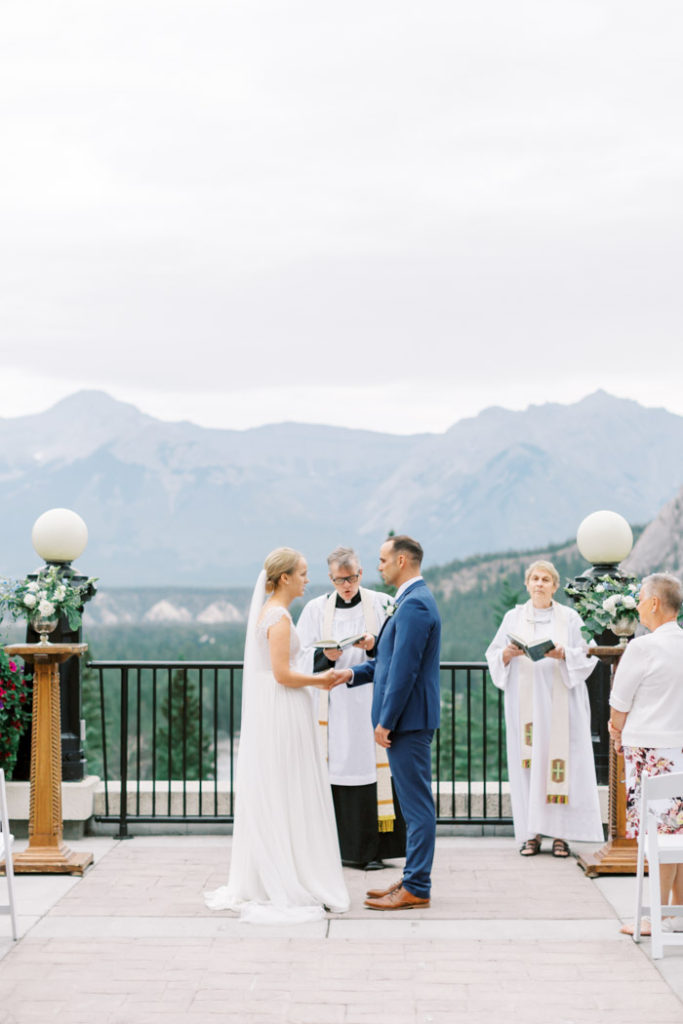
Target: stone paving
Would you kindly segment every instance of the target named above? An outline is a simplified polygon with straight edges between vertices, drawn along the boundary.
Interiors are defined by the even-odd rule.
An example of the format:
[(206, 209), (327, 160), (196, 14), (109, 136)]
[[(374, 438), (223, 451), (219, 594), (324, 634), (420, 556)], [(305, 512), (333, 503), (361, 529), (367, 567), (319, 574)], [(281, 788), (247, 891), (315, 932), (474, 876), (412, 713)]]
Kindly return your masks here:
[(499, 1020), (517, 1024), (634, 1024), (646, 1021), (683, 1022), (683, 948), (666, 949), (664, 960), (652, 964), (647, 941), (638, 946), (619, 932), (620, 918), (631, 913), (634, 879), (587, 880), (573, 860), (562, 861), (545, 854), (526, 860), (519, 857), (514, 840), (502, 838), (438, 839), (432, 908), (384, 915), (362, 909), (364, 888), (398, 876), (400, 867), (370, 874), (345, 871), (353, 902), (351, 911), (311, 925), (264, 927), (244, 925), (228, 912), (212, 913), (203, 906), (201, 893), (226, 881), (230, 837), (143, 837), (124, 842), (92, 837), (69, 845), (95, 852), (96, 864), (83, 879), (19, 876), (17, 889), (22, 937), (18, 944), (1, 941), (8, 933), (9, 919), (0, 919), (0, 1024), (59, 1021), (80, 1024), (186, 1024), (202, 1021), (250, 1024), (440, 1024)]

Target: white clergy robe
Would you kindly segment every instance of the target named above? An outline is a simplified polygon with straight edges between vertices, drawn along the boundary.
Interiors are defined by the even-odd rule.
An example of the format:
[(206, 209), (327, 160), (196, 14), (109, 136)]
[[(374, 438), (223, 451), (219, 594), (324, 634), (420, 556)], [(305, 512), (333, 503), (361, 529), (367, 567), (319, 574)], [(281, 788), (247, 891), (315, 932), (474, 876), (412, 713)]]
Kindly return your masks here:
[[(508, 633), (522, 633), (525, 604), (508, 611), (485, 655), (493, 683), (504, 692), (508, 766), (515, 837), (519, 843), (538, 834), (568, 840), (601, 842), (603, 834), (595, 772), (590, 723), (590, 706), (585, 681), (596, 665), (596, 659), (586, 657), (587, 645), (581, 633), (582, 620), (573, 609), (568, 609), (568, 637), (565, 645), (566, 661), (545, 658), (533, 664), (533, 748), (530, 768), (522, 768), (518, 677), (521, 658), (512, 658), (507, 667), (502, 662), (502, 652), (508, 643)], [(553, 680), (557, 665), (569, 693), (569, 803), (547, 803), (547, 773), (550, 742)], [(553, 634), (554, 602), (551, 609), (534, 609), (534, 641), (549, 637), (556, 639)]]
[[(376, 748), (371, 718), (372, 684), (350, 688), (344, 685), (333, 688), (329, 693), (328, 732), (328, 764), (330, 784), (344, 786), (360, 786), (377, 782)], [(301, 644), (298, 666), (301, 672), (312, 673), (315, 650), (311, 645), (322, 638), (339, 640), (366, 632), (362, 601), (350, 607), (335, 607), (333, 616), (331, 636), (323, 635), (323, 625), (328, 594), (311, 600), (304, 608), (296, 626)], [(349, 668), (366, 660), (368, 655), (360, 648), (348, 647), (335, 663), (335, 668)], [(385, 607), (388, 595), (372, 591), (365, 591), (370, 595), (377, 621), (377, 633), (386, 617)], [(318, 691), (311, 687), (314, 714), (317, 720)]]

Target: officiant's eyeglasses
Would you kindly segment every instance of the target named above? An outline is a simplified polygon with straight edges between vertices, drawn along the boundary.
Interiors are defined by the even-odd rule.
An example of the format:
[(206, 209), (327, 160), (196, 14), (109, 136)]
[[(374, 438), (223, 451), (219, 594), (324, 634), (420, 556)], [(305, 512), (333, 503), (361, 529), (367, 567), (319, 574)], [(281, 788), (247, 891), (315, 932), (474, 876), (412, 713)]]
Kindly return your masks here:
[(345, 584), (345, 583), (352, 584), (356, 583), (359, 579), (359, 573), (354, 575), (347, 576), (341, 577), (332, 577), (332, 581), (335, 586)]

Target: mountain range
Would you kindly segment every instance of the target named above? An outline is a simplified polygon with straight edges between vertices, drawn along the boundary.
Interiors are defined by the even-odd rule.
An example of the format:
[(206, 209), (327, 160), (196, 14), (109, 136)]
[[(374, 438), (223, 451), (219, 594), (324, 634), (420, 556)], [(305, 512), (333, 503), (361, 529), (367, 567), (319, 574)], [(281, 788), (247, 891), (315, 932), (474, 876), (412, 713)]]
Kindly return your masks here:
[[(443, 434), (396, 435), (334, 427), (287, 423), (241, 431), (208, 429), (185, 422), (161, 422), (101, 392), (79, 392), (38, 415), (0, 419), (0, 524), (0, 574), (19, 576), (37, 565), (29, 536), (34, 520), (49, 507), (73, 507), (88, 523), (90, 540), (78, 568), (101, 579), (103, 586), (157, 586), (232, 587), (251, 584), (267, 551), (283, 543), (305, 551), (314, 581), (324, 579), (326, 553), (339, 543), (355, 545), (370, 568), (388, 531), (413, 533), (425, 544), (427, 566), (484, 552), (537, 548), (573, 535), (582, 517), (598, 508), (613, 508), (633, 523), (648, 523), (677, 493), (682, 482), (683, 417), (598, 391), (573, 405), (548, 403), (517, 412), (495, 407), (456, 423)], [(219, 617), (234, 614), (222, 607), (211, 612)]]

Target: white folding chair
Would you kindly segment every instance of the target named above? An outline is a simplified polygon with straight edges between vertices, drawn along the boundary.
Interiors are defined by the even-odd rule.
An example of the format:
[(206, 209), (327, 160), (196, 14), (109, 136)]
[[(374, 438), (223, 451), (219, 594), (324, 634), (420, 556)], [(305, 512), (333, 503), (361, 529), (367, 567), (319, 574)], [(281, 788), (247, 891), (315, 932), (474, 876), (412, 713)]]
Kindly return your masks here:
[(15, 941), (17, 937), (17, 928), (14, 889), (14, 876), (12, 854), (13, 837), (9, 828), (4, 770), (0, 768), (0, 861), (4, 860), (9, 902), (5, 905), (0, 903), (0, 914), (9, 914), (11, 919), (12, 936)]
[[(656, 810), (651, 806), (653, 801), (676, 797), (683, 797), (683, 772), (653, 776), (643, 775), (641, 782), (640, 828), (638, 842), (635, 926), (633, 938), (635, 942), (640, 942), (642, 916), (647, 913), (650, 917), (652, 937), (652, 958), (658, 959), (663, 957), (663, 945), (683, 945), (683, 933), (662, 932), (662, 909), (660, 889), (660, 864), (683, 863), (683, 833), (658, 833)], [(650, 906), (643, 905), (644, 870), (646, 854), (649, 871)], [(683, 916), (683, 905), (666, 905), (665, 910), (669, 916)]]

